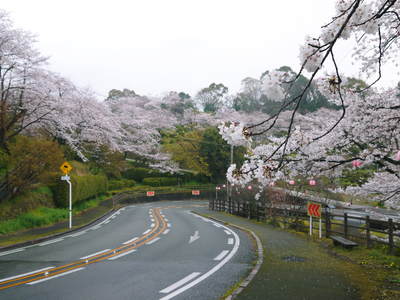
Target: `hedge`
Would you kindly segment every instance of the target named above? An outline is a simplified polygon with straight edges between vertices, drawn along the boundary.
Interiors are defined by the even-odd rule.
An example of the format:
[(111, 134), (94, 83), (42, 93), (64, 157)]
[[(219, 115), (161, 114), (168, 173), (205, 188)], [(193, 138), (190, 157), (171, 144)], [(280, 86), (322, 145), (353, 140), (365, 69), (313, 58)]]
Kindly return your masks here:
[[(73, 203), (91, 198), (98, 195), (105, 193), (108, 189), (108, 184), (107, 177), (102, 175), (89, 175), (81, 176), (71, 175), (72, 189), (72, 201)], [(68, 190), (69, 186), (67, 182), (60, 180), (52, 186), (54, 201), (57, 207), (67, 207), (69, 203), (68, 200)]]
[(150, 177), (143, 179), (143, 184), (145, 184), (151, 186), (168, 186), (177, 185), (177, 180), (176, 178), (162, 177)]
[(127, 179), (121, 179), (119, 180), (113, 180), (109, 181), (108, 185), (108, 189), (111, 190), (117, 190), (122, 189), (127, 187), (131, 187), (135, 185), (136, 183), (136, 181), (135, 180)]

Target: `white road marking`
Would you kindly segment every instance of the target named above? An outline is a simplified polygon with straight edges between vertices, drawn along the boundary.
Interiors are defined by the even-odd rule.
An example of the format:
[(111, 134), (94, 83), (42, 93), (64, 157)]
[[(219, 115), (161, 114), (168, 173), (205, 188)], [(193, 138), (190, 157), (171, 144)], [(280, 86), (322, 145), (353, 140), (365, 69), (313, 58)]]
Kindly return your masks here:
[[(236, 253), (238, 251), (240, 244), (240, 240), (238, 235), (233, 231), (232, 231), (235, 241), (233, 248), (229, 254), (221, 261), (211, 269), (207, 272), (202, 275), (186, 285), (185, 285), (171, 293), (160, 299), (161, 300), (167, 300), (172, 298), (180, 294), (201, 282), (212, 275), (225, 265)], [(231, 230), (227, 227), (223, 226), (221, 226), (228, 230)]]
[(5, 252), (1, 252), (0, 255), (1, 256), (2, 256), (6, 255), (20, 252), (25, 250), (25, 248), (20, 248), (18, 249), (10, 250)]
[(220, 260), (226, 256), (228, 254), (229, 250), (223, 250), (219, 255), (214, 258), (215, 261), (219, 261)]
[(110, 219), (108, 219), (108, 220), (104, 222), (104, 224), (108, 224), (110, 221)]
[(74, 234), (69, 235), (69, 237), (76, 237), (82, 235), (86, 233), (86, 231), (82, 231)]
[(189, 243), (190, 244), (200, 238), (199, 231), (195, 231), (194, 235), (192, 236), (190, 236)]
[(229, 230), (224, 230), (227, 235), (231, 235), (231, 232), (227, 231)]
[(170, 229), (168, 229), (163, 232), (164, 235), (169, 233)]
[(132, 253), (138, 251), (135, 249), (128, 251), (112, 257), (107, 260), (114, 260), (124, 256)]
[(163, 219), (167, 222), (168, 222), (168, 219), (166, 218)]
[(170, 229), (171, 225), (170, 222), (169, 224), (168, 222), (167, 227), (169, 227)]
[(104, 253), (111, 250), (112, 249), (107, 249), (100, 251), (86, 256), (79, 258), (82, 259), (86, 259), (97, 255), (100, 254)]
[(154, 218), (151, 218), (151, 222), (154, 222), (155, 221)]
[(43, 246), (55, 243), (62, 241), (63, 241), (63, 238), (59, 238), (61, 239), (57, 239), (48, 241), (38, 244), (38, 246)]
[(134, 237), (136, 238), (133, 238), (123, 243), (124, 244), (128, 244), (138, 239), (138, 237)]
[(100, 226), (102, 225), (97, 225), (93, 227), (92, 226), (91, 230), (96, 230), (102, 227)]
[(49, 267), (37, 270), (22, 274), (6, 278), (0, 279), (0, 282), (2, 282), (6, 281), (20, 277), (22, 277), (36, 273), (47, 270), (54, 268), (52, 265), (51, 267)]
[(189, 281), (195, 278), (201, 274), (202, 273), (197, 272), (193, 272), (193, 273), (187, 276), (173, 284), (167, 287), (160, 291), (160, 293), (165, 293), (165, 294), (169, 293), (183, 285)]
[(142, 233), (145, 234), (146, 234), (150, 232), (152, 230), (149, 229), (144, 232)]
[(160, 237), (158, 237), (146, 243), (146, 245), (150, 245), (158, 241), (159, 239), (160, 241)]
[(220, 228), (221, 227), (223, 226), (217, 223), (213, 223), (213, 225)]
[(234, 239), (233, 238), (229, 238), (228, 240), (228, 244), (231, 245), (234, 243)]
[(155, 225), (153, 222), (150, 227), (153, 228)]
[(85, 269), (84, 267), (80, 268), (79, 268), (62, 273), (46, 278), (31, 282), (27, 283), (28, 285), (32, 285), (43, 282), (49, 280), (59, 277), (64, 276), (71, 273), (79, 271)]

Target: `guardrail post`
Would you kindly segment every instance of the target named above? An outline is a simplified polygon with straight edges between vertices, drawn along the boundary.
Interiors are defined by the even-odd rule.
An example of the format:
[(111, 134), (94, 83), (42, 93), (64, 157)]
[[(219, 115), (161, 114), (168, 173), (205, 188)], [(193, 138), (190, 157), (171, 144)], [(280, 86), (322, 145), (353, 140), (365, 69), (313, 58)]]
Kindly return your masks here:
[(344, 236), (347, 240), (348, 236), (348, 217), (347, 213), (344, 213)]
[(331, 229), (330, 226), (330, 216), (329, 212), (327, 208), (325, 208), (325, 227), (326, 235), (325, 233), (326, 238), (329, 238)]
[(393, 232), (394, 230), (393, 221), (391, 218), (389, 219), (388, 220), (389, 229), (388, 227), (389, 241), (389, 248), (390, 254), (393, 254), (394, 250), (394, 245)]
[(368, 216), (366, 216), (366, 221), (365, 219), (366, 225), (366, 236), (367, 248), (370, 248), (371, 247), (371, 243), (370, 226), (370, 217)]

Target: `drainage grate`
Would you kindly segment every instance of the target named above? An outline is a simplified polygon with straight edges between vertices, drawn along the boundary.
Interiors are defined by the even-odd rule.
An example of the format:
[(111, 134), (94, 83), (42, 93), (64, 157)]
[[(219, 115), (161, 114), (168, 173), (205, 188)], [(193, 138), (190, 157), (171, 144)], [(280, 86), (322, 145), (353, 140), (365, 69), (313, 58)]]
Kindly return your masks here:
[(303, 257), (293, 256), (285, 256), (281, 258), (283, 259), (281, 260), (288, 262), (303, 262), (307, 259)]

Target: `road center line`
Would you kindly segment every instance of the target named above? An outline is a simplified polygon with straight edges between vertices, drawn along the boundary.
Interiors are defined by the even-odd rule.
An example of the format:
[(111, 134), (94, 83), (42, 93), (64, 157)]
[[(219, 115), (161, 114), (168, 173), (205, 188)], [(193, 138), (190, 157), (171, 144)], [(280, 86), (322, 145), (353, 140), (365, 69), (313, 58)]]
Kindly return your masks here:
[(130, 243), (138, 239), (138, 237), (134, 237), (136, 238), (133, 238), (123, 243), (125, 245)]
[(229, 250), (223, 250), (219, 255), (214, 258), (215, 261), (219, 261), (220, 260), (226, 256), (228, 254)]
[(134, 250), (127, 251), (123, 253), (117, 255), (110, 258), (107, 259), (109, 260), (114, 260), (124, 256), (132, 253), (137, 251), (136, 249), (132, 249)]
[(43, 246), (55, 243), (62, 241), (63, 241), (63, 238), (58, 239), (52, 240), (38, 244), (38, 246)]
[(111, 250), (112, 249), (107, 249), (100, 251), (86, 256), (79, 258), (82, 259), (86, 259), (97, 255), (100, 254), (104, 253)]
[(1, 251), (0, 256), (2, 256), (6, 255), (20, 252), (25, 250), (25, 248), (18, 248), (20, 249), (9, 250), (11, 251), (2, 252)]
[(86, 268), (82, 267), (80, 268), (79, 268), (72, 270), (59, 274), (46, 278), (31, 282), (27, 283), (28, 285), (32, 285), (43, 282), (49, 280), (59, 277), (64, 276), (71, 273), (79, 271), (84, 269)]
[(167, 287), (160, 291), (160, 293), (165, 293), (165, 294), (169, 293), (183, 285), (189, 281), (195, 278), (201, 274), (202, 273), (197, 272), (193, 272), (193, 273), (187, 276), (173, 284)]
[(47, 270), (54, 268), (52, 265), (51, 267), (49, 267), (37, 270), (22, 274), (6, 278), (0, 280), (0, 282), (2, 282), (10, 280), (15, 278), (22, 277), (36, 273)]
[(146, 245), (150, 245), (158, 241), (159, 240), (161, 239), (158, 237), (156, 238), (155, 238), (152, 240), (146, 243)]

